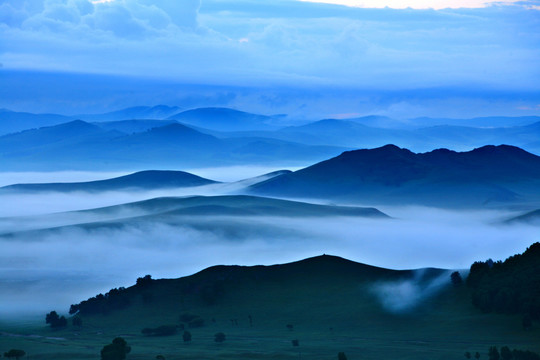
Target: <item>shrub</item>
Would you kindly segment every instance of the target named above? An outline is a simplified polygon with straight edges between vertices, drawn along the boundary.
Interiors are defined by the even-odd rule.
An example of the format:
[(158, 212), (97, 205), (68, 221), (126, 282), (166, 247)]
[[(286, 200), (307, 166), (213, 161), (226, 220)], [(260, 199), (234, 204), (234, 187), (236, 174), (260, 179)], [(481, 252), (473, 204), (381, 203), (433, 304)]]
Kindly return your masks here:
[(101, 352), (101, 360), (124, 360), (127, 354), (131, 351), (131, 347), (127, 346), (127, 342), (121, 337), (118, 337), (113, 340), (111, 344), (104, 346)]
[(59, 316), (56, 311), (52, 311), (46, 315), (46, 322), (48, 325), (49, 323), (51, 328), (56, 329), (61, 328), (67, 326), (67, 319), (63, 316)]
[(4, 357), (8, 358), (14, 358), (17, 360), (26, 355), (25, 351), (18, 349), (12, 349), (7, 352), (4, 353)]

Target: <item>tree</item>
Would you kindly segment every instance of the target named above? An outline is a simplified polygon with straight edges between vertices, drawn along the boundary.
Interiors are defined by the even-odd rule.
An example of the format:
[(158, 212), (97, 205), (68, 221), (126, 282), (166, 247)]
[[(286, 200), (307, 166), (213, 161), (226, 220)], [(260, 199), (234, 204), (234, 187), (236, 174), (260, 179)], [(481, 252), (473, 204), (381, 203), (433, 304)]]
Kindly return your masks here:
[(480, 359), (481, 356), (479, 352), (476, 352), (474, 356), (476, 360)]
[(184, 331), (183, 336), (183, 341), (186, 342), (190, 342), (192, 340), (192, 336), (190, 332), (188, 331)]
[(162, 355), (157, 355), (156, 358), (156, 360), (165, 360), (165, 357)]
[(46, 315), (46, 322), (48, 325), (49, 323), (51, 328), (55, 329), (67, 326), (67, 319), (63, 316), (59, 316), (56, 311), (52, 311)]
[(292, 346), (297, 347), (299, 346), (299, 341), (298, 339), (294, 339), (293, 341), (292, 339)]
[(4, 357), (8, 358), (14, 358), (17, 360), (26, 355), (25, 351), (18, 349), (12, 349), (7, 352), (4, 353)]
[(502, 360), (511, 360), (513, 357), (513, 355), (509, 347), (507, 346), (503, 346), (502, 348), (501, 346), (500, 355)]
[(500, 355), (498, 350), (497, 347), (493, 346), (489, 348), (488, 354), (489, 360), (500, 360)]
[(136, 282), (136, 286), (139, 286), (144, 287), (152, 283), (153, 279), (152, 280), (151, 275), (144, 275), (146, 276), (137, 278)]
[(468, 352), (465, 352), (464, 356), (466, 357), (464, 358), (471, 359), (471, 353), (467, 351)]
[(118, 337), (113, 340), (111, 344), (104, 346), (101, 352), (101, 360), (124, 360), (127, 354), (131, 351), (131, 347), (127, 346), (127, 342), (121, 337)]
[(215, 334), (215, 342), (221, 343), (225, 341), (226, 337), (224, 333), (223, 332), (219, 332)]
[(457, 271), (456, 271), (451, 274), (451, 281), (454, 286), (458, 286), (462, 284), (463, 282), (463, 280), (459, 272)]
[(339, 352), (338, 355), (338, 360), (347, 360), (347, 358), (344, 352)]

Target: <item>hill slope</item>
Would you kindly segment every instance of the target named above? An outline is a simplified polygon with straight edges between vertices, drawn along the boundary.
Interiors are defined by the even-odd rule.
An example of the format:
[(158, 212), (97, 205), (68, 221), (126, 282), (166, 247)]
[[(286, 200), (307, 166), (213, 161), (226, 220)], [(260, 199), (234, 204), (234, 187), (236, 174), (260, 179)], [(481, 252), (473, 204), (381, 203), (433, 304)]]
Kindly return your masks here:
[(163, 171), (152, 170), (148, 171), (143, 171), (115, 178), (110, 179), (86, 182), (61, 183), (14, 184), (0, 188), (0, 190), (5, 191), (35, 192), (54, 191), (59, 192), (82, 191), (92, 192), (103, 191), (134, 190), (132, 189), (145, 189), (149, 190), (156, 189), (201, 186), (216, 183), (215, 181), (203, 178), (186, 172), (178, 171)]
[(467, 152), (456, 152), (445, 149), (440, 149), (425, 153), (416, 154), (408, 150), (399, 148), (392, 144), (376, 149), (345, 152), (339, 156), (292, 173), (283, 175), (255, 185), (250, 188), (253, 193), (297, 197), (333, 198), (343, 200), (366, 201), (378, 203), (405, 203), (444, 206), (481, 206), (493, 203), (512, 203), (540, 198), (540, 158), (516, 147), (508, 146), (486, 146)]
[(174, 120), (191, 125), (218, 131), (234, 131), (257, 130), (265, 130), (272, 129), (271, 123), (272, 119), (271, 117), (244, 112), (227, 108), (199, 108), (182, 112), (169, 117), (168, 119)]
[[(345, 352), (348, 357), (372, 360), (394, 358), (416, 360), (462, 358), (465, 351), (481, 353), (485, 358), (488, 347), (494, 345), (538, 351), (538, 329), (524, 332), (517, 317), (481, 313), (472, 307), (468, 290), (465, 286), (451, 287), (449, 271), (437, 269), (396, 271), (365, 265), (334, 256), (323, 255), (292, 263), (268, 266), (215, 266), (190, 276), (176, 279), (152, 280), (150, 276), (139, 278), (134, 286), (113, 290), (72, 306), (71, 312), (79, 312), (83, 326), (54, 331), (42, 329), (41, 334), (63, 339), (53, 343), (49, 338), (9, 338), (43, 360), (66, 354), (63, 358), (89, 358), (119, 334), (134, 348), (129, 356), (134, 359), (154, 358), (161, 353), (168, 359), (295, 359), (301, 357), (320, 360), (336, 358), (337, 352)], [(171, 336), (143, 336), (143, 328), (156, 328), (163, 325), (171, 325)], [(385, 299), (413, 304), (397, 312), (389, 311)], [(218, 332), (224, 332), (227, 340), (222, 344), (215, 344), (213, 336)], [(184, 344), (182, 340), (183, 327), (192, 334), (192, 340)], [(298, 340), (299, 347), (292, 346), (291, 340)]]

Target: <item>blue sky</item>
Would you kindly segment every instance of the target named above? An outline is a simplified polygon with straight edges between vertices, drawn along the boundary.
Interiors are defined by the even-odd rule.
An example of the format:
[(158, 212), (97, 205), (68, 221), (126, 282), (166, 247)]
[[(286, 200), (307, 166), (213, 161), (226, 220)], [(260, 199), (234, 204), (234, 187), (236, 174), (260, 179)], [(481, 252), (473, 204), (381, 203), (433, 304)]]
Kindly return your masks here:
[[(540, 6), (538, 1), (492, 3), (482, 0), (430, 1), (436, 9), (426, 8), (426, 0), (388, 0), (374, 3), (387, 8), (373, 8), (373, 0), (334, 0), (359, 7), (291, 0), (115, 0), (102, 2), (85, 0), (0, 0), (0, 60), (3, 72), (15, 70), (83, 73), (117, 75), (174, 81), (179, 83), (253, 87), (281, 87), (360, 90), (367, 91), (407, 91), (421, 89), (467, 89), (527, 93), (527, 101), (511, 103), (515, 111), (519, 107), (528, 115), (540, 112), (538, 94), (540, 90)], [(443, 8), (452, 4), (466, 7)]]

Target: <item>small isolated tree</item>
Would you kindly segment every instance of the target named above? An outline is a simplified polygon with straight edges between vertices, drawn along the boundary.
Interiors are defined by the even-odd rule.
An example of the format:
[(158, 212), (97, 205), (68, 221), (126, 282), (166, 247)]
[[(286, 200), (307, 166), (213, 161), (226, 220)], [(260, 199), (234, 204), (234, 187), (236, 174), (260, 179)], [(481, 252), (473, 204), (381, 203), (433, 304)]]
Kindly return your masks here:
[(162, 355), (157, 355), (156, 358), (156, 360), (165, 360), (165, 357)]
[(61, 328), (67, 326), (67, 319), (63, 316), (59, 316), (56, 311), (52, 311), (46, 315), (46, 322), (48, 325), (49, 323), (51, 328), (56, 329)]
[(294, 339), (293, 341), (292, 339), (292, 346), (294, 347), (298, 347), (299, 345), (299, 341), (298, 339)]
[(476, 360), (480, 359), (481, 356), (479, 352), (476, 352), (474, 356)]
[(498, 350), (497, 347), (493, 346), (489, 348), (488, 354), (489, 360), (500, 360), (500, 355)]
[(18, 349), (12, 349), (7, 352), (4, 353), (4, 357), (9, 358), (7, 359), (14, 358), (17, 360), (26, 355), (25, 351)]
[(187, 343), (188, 342), (190, 342), (192, 340), (192, 336), (190, 332), (188, 331), (184, 331), (183, 336), (183, 341)]
[(121, 337), (118, 337), (113, 340), (111, 344), (104, 346), (101, 352), (101, 360), (124, 360), (127, 354), (131, 351), (131, 347), (127, 346), (127, 342)]
[(471, 359), (471, 357), (472, 357), (470, 352), (466, 351), (464, 355), (466, 359)]
[(347, 358), (344, 352), (339, 352), (338, 355), (338, 360), (347, 360)]
[(294, 328), (295, 327), (291, 324), (288, 324), (286, 325), (287, 329), (289, 329), (291, 332)]
[(224, 342), (226, 339), (226, 337), (224, 333), (223, 332), (219, 332), (215, 334), (215, 342), (220, 343)]
[(451, 274), (451, 281), (454, 286), (458, 286), (462, 284), (463, 282), (463, 280), (459, 272), (457, 271), (456, 271)]

